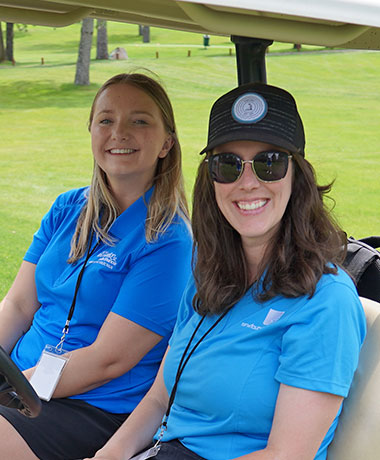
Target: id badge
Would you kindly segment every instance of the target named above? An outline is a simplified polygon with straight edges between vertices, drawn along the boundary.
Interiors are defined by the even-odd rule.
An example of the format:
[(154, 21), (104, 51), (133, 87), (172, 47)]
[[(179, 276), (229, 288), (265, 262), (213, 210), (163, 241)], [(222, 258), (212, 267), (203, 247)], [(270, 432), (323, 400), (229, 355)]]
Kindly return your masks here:
[(63, 356), (67, 352), (64, 350), (57, 350), (56, 347), (47, 344), (41, 355), (34, 372), (30, 380), (30, 383), (40, 398), (46, 401), (49, 401), (57, 385), (66, 364), (69, 358), (69, 355)]
[(158, 453), (160, 449), (160, 445), (156, 445), (158, 446), (154, 446), (143, 452), (131, 458), (130, 460), (143, 460), (151, 458), (156, 456)]

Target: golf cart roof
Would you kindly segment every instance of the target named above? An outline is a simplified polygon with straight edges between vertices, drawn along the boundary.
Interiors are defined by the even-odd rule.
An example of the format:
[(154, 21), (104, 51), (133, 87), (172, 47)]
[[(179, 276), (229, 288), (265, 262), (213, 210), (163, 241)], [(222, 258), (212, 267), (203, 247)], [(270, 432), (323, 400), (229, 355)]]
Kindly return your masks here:
[(44, 25), (57, 27), (64, 26), (77, 22), (85, 17), (89, 17), (190, 31), (206, 34), (234, 35), (287, 42), (336, 47), (364, 49), (380, 49), (380, 2), (376, 0), (240, 0), (102, 0), (0, 0), (0, 20), (9, 22)]

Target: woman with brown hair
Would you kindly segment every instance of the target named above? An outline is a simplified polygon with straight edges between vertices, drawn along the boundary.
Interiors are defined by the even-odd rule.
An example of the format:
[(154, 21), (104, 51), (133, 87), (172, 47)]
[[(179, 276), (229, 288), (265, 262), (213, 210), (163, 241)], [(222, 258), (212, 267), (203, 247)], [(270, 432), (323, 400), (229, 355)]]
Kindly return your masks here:
[(172, 108), (166, 92), (158, 82), (144, 74), (132, 73), (113, 76), (99, 89), (92, 106), (89, 123), (94, 161), (92, 184), (60, 195), (44, 218), (26, 255), (13, 285), (1, 304), (0, 319), (0, 343), (28, 378), (43, 401), (42, 413), (35, 419), (28, 419), (14, 410), (0, 406), (0, 458), (67, 460), (92, 455), (101, 447), (132, 411), (152, 384), (174, 325), (179, 302), (190, 273), (192, 243), (181, 169), (181, 155)]
[[(259, 83), (252, 83), (234, 89), (217, 100), (211, 109), (208, 143), (201, 153), (207, 153), (200, 165), (194, 191), (192, 220), (195, 244), (193, 277), (184, 294), (169, 347), (153, 386), (131, 416), (94, 458), (108, 460), (156, 458), (160, 460), (191, 459), (226, 460), (300, 460), (325, 459), (328, 446), (334, 435), (343, 399), (348, 394), (365, 333), (365, 318), (354, 284), (340, 266), (344, 256), (345, 237), (324, 205), (323, 197), (331, 188), (317, 185), (312, 165), (304, 158), (305, 140), (303, 126), (293, 97), (283, 89)], [(145, 447), (148, 451), (134, 456)], [(154, 446), (149, 445), (154, 436)]]

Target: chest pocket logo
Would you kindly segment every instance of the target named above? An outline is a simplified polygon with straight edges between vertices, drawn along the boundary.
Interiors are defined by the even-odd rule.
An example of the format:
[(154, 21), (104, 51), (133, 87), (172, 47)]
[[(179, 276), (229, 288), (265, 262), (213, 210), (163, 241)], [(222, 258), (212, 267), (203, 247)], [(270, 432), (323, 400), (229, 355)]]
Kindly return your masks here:
[(253, 323), (242, 322), (241, 325), (242, 327), (246, 327), (253, 330), (258, 330), (263, 329), (264, 326), (267, 326), (276, 322), (282, 317), (285, 312), (286, 311), (280, 311), (272, 309), (270, 309), (267, 314), (262, 324), (262, 326), (259, 326)]
[(96, 263), (104, 266), (110, 269), (113, 269), (117, 264), (117, 256), (115, 253), (108, 251), (103, 251), (97, 255), (97, 260), (89, 261), (89, 263)]
[(285, 312), (272, 309), (270, 309), (266, 317), (263, 322), (263, 325), (269, 325), (277, 321), (282, 317)]

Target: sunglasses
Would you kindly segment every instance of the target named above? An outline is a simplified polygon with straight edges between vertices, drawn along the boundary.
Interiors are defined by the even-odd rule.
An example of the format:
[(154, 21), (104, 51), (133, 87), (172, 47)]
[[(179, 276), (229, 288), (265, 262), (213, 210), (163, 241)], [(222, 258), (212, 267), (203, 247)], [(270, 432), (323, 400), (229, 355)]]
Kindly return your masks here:
[(213, 181), (220, 183), (232, 183), (238, 180), (242, 174), (246, 163), (251, 164), (252, 170), (259, 181), (266, 182), (275, 182), (279, 181), (285, 177), (288, 169), (289, 159), (293, 157), (286, 152), (278, 151), (265, 151), (257, 154), (253, 160), (243, 160), (237, 155), (233, 153), (221, 153), (209, 156), (205, 161), (208, 163), (209, 173)]

